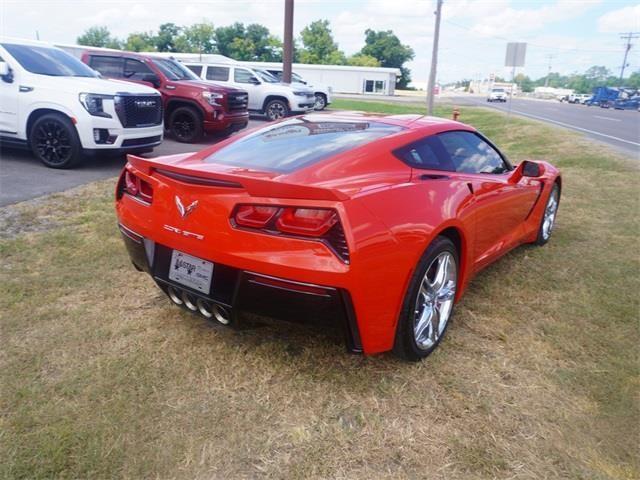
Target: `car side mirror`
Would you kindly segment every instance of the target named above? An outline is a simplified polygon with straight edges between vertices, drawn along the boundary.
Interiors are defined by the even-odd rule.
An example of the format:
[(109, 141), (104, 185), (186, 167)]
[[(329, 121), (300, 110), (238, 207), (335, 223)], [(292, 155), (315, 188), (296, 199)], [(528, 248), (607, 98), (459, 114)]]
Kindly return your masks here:
[(142, 77), (141, 81), (151, 84), (155, 88), (159, 88), (160, 86), (160, 80), (158, 76), (154, 74), (147, 74)]
[(522, 176), (536, 178), (541, 176), (544, 172), (544, 168), (539, 163), (530, 161), (522, 161)]
[(12, 83), (13, 81), (13, 75), (11, 69), (7, 63), (1, 60), (0, 65), (0, 77), (4, 82), (8, 83)]

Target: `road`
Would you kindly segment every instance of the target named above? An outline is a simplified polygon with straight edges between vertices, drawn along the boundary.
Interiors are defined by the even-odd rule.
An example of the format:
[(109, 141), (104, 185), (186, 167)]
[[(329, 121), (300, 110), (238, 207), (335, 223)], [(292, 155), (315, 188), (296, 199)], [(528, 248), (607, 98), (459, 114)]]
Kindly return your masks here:
[(451, 101), (457, 105), (485, 106), (505, 112), (510, 110), (512, 114), (526, 117), (578, 131), (593, 139), (606, 143), (620, 150), (633, 154), (636, 159), (640, 158), (640, 112), (629, 110), (604, 109), (597, 107), (588, 107), (583, 105), (524, 99), (514, 99), (510, 103), (488, 103), (484, 97), (465, 96), (451, 97)]
[[(80, 185), (118, 175), (125, 163), (125, 156), (88, 158), (81, 166), (70, 170), (58, 170), (47, 168), (27, 150), (3, 148), (0, 152), (0, 207), (48, 194), (65, 190)], [(185, 144), (179, 143), (167, 137), (160, 146), (148, 155), (152, 157), (200, 150), (219, 141), (219, 137), (207, 136), (203, 141), (197, 144)], [(263, 120), (251, 119), (248, 128), (261, 124)]]

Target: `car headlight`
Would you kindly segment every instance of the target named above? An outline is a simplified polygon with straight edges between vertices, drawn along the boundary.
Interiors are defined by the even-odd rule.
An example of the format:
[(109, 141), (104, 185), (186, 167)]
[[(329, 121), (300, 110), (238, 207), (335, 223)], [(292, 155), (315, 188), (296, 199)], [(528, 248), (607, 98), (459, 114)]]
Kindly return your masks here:
[(89, 93), (79, 93), (79, 101), (88, 112), (93, 116), (103, 117), (108, 118), (112, 118), (112, 116), (104, 111), (103, 104), (103, 100), (108, 99), (113, 99), (114, 97), (110, 95), (97, 94)]
[(207, 91), (202, 92), (203, 97), (209, 104), (214, 105), (219, 105), (218, 101), (224, 98), (224, 95), (219, 93)]
[(293, 94), (297, 96), (307, 96), (308, 94), (307, 92), (301, 91), (294, 91)]

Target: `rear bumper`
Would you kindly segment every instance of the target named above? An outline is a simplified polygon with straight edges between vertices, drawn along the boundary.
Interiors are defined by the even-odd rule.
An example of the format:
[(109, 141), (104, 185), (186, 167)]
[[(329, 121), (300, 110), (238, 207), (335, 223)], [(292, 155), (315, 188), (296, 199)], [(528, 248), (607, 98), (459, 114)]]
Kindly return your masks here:
[(339, 327), (344, 335), (347, 350), (354, 353), (362, 353), (362, 344), (350, 295), (345, 289), (306, 283), (271, 276), (240, 269), (215, 262), (211, 292), (207, 295), (169, 280), (169, 272), (172, 249), (146, 238), (121, 224), (118, 225), (131, 260), (136, 268), (151, 275), (161, 289), (166, 293), (169, 287), (185, 292), (198, 299), (227, 308), (231, 313), (231, 325), (240, 324), (239, 312), (247, 312), (289, 322), (333, 326)]

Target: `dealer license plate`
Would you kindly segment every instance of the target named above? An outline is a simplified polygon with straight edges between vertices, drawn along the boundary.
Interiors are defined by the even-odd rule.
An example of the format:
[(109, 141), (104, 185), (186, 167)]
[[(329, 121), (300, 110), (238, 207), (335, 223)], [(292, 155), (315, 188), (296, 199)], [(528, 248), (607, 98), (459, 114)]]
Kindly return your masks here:
[(204, 294), (209, 294), (213, 275), (214, 264), (212, 263), (173, 249), (170, 266), (169, 279), (200, 292)]

